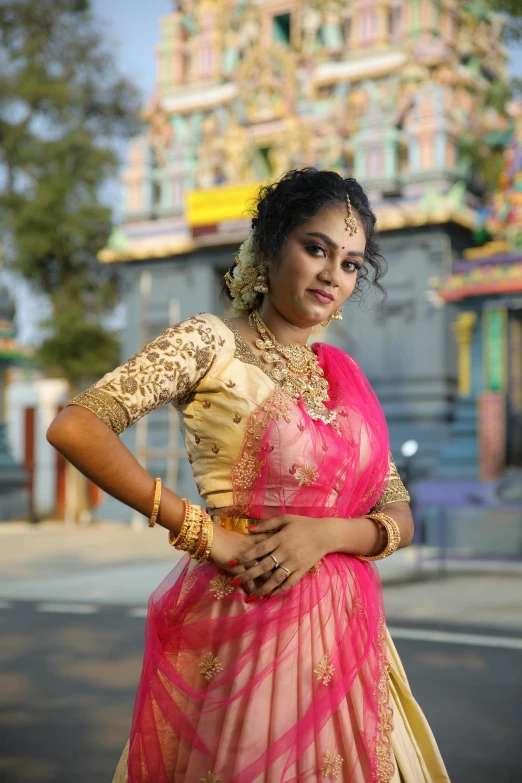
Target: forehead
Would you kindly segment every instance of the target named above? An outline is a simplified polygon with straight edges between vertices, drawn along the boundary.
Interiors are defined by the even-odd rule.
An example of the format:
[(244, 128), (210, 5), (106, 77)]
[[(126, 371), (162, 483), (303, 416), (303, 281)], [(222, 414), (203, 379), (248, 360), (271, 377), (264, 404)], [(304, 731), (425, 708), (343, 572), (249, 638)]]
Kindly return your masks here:
[(338, 245), (347, 249), (351, 249), (359, 251), (364, 251), (366, 243), (364, 228), (358, 215), (354, 210), (353, 214), (357, 223), (358, 229), (357, 233), (351, 236), (346, 226), (345, 220), (348, 216), (348, 208), (342, 205), (338, 204), (326, 207), (314, 216), (301, 224), (296, 228), (296, 232), (303, 236), (311, 232), (318, 231), (327, 235)]

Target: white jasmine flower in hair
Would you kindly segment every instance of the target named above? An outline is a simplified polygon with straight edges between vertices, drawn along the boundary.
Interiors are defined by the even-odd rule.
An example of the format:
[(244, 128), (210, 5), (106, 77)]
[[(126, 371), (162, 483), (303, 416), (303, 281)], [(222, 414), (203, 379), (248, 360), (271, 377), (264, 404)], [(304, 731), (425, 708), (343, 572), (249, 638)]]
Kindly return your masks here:
[(255, 265), (256, 256), (255, 255), (255, 248), (254, 233), (252, 229), (247, 237), (240, 247), (238, 254), (239, 259), (243, 268), (250, 268)]

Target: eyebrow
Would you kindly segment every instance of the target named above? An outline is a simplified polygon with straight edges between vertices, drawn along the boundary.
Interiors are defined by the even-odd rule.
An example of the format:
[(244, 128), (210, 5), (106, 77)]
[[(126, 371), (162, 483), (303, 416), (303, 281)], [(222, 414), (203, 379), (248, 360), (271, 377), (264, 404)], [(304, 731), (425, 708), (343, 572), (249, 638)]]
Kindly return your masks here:
[[(305, 236), (311, 236), (318, 237), (322, 239), (335, 250), (338, 249), (337, 243), (327, 235), (321, 232), (308, 232)], [(357, 251), (352, 251), (348, 250), (347, 252), (349, 256), (350, 255), (358, 257), (362, 259), (366, 258), (365, 257), (363, 252)]]

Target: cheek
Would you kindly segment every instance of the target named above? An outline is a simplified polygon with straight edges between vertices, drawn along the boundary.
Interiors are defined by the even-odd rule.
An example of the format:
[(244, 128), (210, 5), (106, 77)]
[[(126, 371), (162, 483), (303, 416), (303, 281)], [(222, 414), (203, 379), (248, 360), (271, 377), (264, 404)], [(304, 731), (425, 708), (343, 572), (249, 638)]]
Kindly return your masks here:
[(313, 276), (314, 270), (309, 258), (304, 253), (295, 252), (284, 258), (276, 273), (277, 279), (284, 283), (296, 288), (300, 287), (303, 281), (306, 282), (310, 276)]
[(342, 291), (343, 299), (347, 299), (353, 292), (357, 284), (357, 274), (353, 273), (355, 274), (346, 275), (346, 278), (342, 284)]

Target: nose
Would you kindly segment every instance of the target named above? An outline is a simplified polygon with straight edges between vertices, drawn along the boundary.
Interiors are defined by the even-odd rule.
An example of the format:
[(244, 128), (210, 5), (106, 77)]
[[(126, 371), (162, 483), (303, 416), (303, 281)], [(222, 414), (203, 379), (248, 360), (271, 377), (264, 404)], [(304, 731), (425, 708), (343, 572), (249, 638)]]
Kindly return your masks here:
[(339, 287), (340, 283), (340, 277), (341, 271), (339, 265), (331, 261), (325, 264), (324, 268), (323, 268), (318, 276), (321, 282), (327, 284), (332, 287)]

